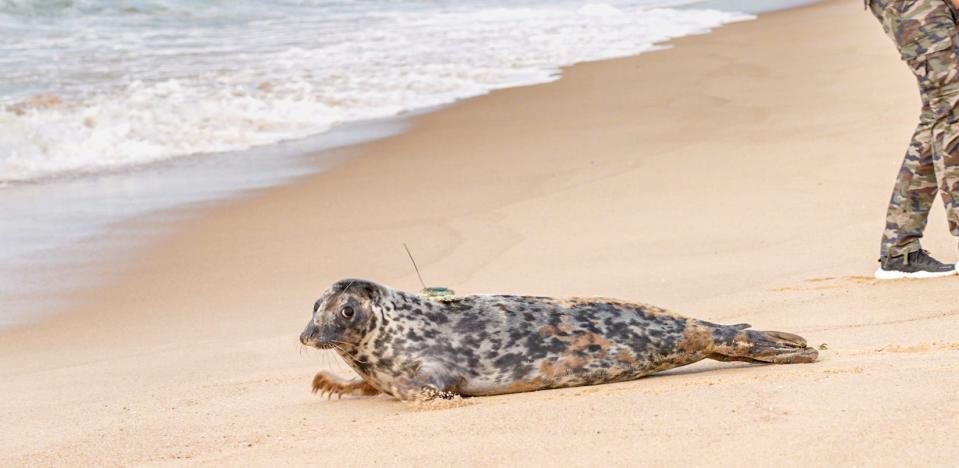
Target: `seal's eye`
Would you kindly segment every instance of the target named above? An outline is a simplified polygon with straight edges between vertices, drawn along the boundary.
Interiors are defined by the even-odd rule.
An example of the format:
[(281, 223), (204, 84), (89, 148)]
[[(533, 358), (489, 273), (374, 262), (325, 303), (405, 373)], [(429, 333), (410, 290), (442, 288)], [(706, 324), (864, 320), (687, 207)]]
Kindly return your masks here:
[(350, 319), (354, 316), (354, 312), (355, 313), (353, 308), (349, 306), (346, 306), (341, 309), (341, 316), (346, 319)]

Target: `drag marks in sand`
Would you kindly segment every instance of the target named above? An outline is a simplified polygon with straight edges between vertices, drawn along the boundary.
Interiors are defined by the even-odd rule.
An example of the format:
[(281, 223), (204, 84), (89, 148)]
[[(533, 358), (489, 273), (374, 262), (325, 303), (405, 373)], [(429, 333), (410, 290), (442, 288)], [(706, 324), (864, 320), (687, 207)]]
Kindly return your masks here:
[(848, 276), (821, 277), (806, 279), (801, 286), (792, 286), (769, 289), (773, 292), (793, 292), (819, 290), (825, 290), (845, 288), (855, 285), (860, 285), (873, 286), (880, 282), (873, 277), (865, 276), (848, 275)]
[(935, 341), (931, 342), (911, 345), (890, 345), (879, 348), (874, 352), (883, 353), (925, 353), (936, 352), (959, 351), (959, 342), (940, 342)]

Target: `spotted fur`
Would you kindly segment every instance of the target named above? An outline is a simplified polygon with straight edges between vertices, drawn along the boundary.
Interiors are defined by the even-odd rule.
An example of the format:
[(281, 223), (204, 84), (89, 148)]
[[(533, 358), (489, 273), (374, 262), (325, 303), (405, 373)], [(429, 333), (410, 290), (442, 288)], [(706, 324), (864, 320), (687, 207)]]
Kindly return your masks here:
[(726, 326), (688, 318), (648, 305), (601, 298), (556, 299), (549, 297), (499, 295), (472, 295), (444, 301), (431, 300), (364, 280), (343, 280), (330, 287), (315, 304), (313, 316), (301, 336), (302, 344), (320, 348), (334, 348), (361, 377), (361, 382), (345, 382), (322, 372), (314, 378), (314, 390), (332, 394), (365, 394), (386, 393), (402, 400), (423, 399), (449, 395), (480, 396), (627, 381), (708, 358), (724, 361), (795, 363), (815, 361), (819, 353), (802, 338), (788, 333), (748, 330), (749, 324)]

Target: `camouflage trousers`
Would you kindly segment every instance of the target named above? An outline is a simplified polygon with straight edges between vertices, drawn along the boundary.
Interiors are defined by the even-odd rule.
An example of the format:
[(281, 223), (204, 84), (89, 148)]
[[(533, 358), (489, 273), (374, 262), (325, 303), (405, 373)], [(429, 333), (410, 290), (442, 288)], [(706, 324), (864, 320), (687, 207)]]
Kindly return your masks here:
[(949, 228), (953, 235), (959, 236), (959, 35), (956, 12), (948, 0), (866, 0), (868, 6), (881, 23), (885, 31), (895, 42), (903, 59), (917, 78), (922, 102), (922, 106), (919, 122), (899, 172), (887, 212), (886, 224), (881, 243), (881, 255), (899, 256), (918, 250), (937, 191), (941, 193), (947, 214)]

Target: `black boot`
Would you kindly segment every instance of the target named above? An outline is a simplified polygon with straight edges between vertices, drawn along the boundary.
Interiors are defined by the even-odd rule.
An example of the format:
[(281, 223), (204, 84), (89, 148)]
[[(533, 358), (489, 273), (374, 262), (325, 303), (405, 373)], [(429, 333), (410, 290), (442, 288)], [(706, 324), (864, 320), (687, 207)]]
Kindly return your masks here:
[(933, 278), (953, 275), (957, 273), (956, 264), (945, 264), (933, 258), (924, 250), (919, 250), (906, 255), (892, 256), (885, 256), (880, 259), (881, 267), (875, 274), (876, 279), (926, 278)]

